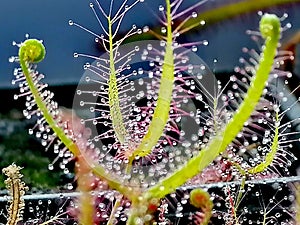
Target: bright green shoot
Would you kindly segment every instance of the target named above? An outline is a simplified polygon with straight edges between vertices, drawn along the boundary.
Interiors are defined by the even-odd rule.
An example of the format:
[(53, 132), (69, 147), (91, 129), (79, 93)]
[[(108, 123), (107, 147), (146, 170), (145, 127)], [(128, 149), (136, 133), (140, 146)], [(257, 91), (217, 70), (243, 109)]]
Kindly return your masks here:
[(270, 73), (273, 67), (274, 57), (275, 59), (278, 44), (281, 32), (280, 21), (278, 17), (272, 14), (265, 14), (260, 21), (260, 31), (265, 39), (265, 46), (261, 56), (260, 62), (255, 75), (252, 79), (252, 82), (244, 99), (244, 100), (235, 114), (223, 130), (216, 134), (216, 135), (205, 149), (201, 150), (199, 154), (186, 163), (183, 167), (172, 175), (166, 178), (153, 187), (148, 190), (144, 195), (147, 198), (161, 198), (174, 191), (178, 187), (185, 183), (186, 181), (202, 171), (206, 167), (220, 154), (225, 151), (226, 147), (231, 143), (240, 131), (247, 120), (255, 108), (256, 104), (258, 103), (264, 89)]
[(174, 84), (174, 67), (173, 42), (172, 23), (171, 8), (171, 4), (169, 0), (166, 0), (167, 29), (166, 44), (164, 60), (162, 68), (162, 72), (158, 94), (157, 106), (155, 107), (152, 119), (147, 131), (146, 135), (142, 138), (141, 142), (137, 148), (133, 152), (129, 159), (127, 171), (129, 171), (132, 163), (136, 156), (143, 157), (149, 155), (154, 147), (156, 145), (163, 134), (166, 125), (169, 119), (170, 104), (171, 104), (173, 88)]
[[(34, 39), (29, 39), (24, 42), (20, 44), (19, 55), (20, 64), (28, 86), (36, 104), (43, 117), (49, 126), (54, 132), (58, 138), (72, 153), (76, 157), (80, 155), (85, 155), (84, 151), (80, 151), (78, 147), (74, 141), (66, 134), (64, 129), (59, 125), (58, 116), (57, 118), (58, 112), (56, 103), (46, 101), (45, 98), (40, 91), (41, 87), (37, 86), (39, 85), (38, 81), (40, 79), (31, 68), (33, 63), (37, 63), (43, 60), (45, 56), (45, 48), (41, 41)], [(110, 186), (120, 191), (126, 195), (128, 194), (128, 189), (122, 185), (109, 174), (99, 165), (94, 165), (94, 162), (91, 162), (88, 157), (84, 157), (91, 166), (92, 170), (102, 179), (106, 180)]]
[[(265, 41), (259, 62), (256, 68), (247, 92), (242, 102), (229, 122), (220, 129), (215, 125), (216, 134), (211, 135), (210, 140), (204, 149), (199, 149), (199, 153), (190, 158), (179, 168), (169, 175), (144, 188), (138, 185), (129, 187), (118, 180), (126, 180), (121, 177), (123, 170), (118, 174), (111, 174), (107, 168), (88, 156), (84, 149), (80, 149), (75, 139), (68, 135), (68, 130), (62, 124), (58, 115), (57, 105), (52, 102), (50, 97), (40, 91), (46, 87), (39, 85), (40, 78), (32, 68), (33, 64), (40, 62), (45, 57), (45, 49), (41, 41), (29, 39), (20, 44), (19, 57), (22, 73), (26, 80), (26, 84), (38, 109), (38, 115), (44, 118), (49, 127), (57, 137), (75, 157), (83, 156), (83, 158), (94, 174), (107, 183), (110, 188), (119, 192), (131, 202), (130, 209), (128, 215), (127, 225), (140, 224), (150, 224), (153, 217), (150, 205), (158, 206), (160, 200), (177, 189), (202, 171), (221, 154), (226, 151), (227, 147), (232, 143), (244, 126), (259, 102), (273, 67), (281, 32), (280, 18), (272, 14), (264, 14), (260, 22), (260, 32)], [(144, 134), (139, 143), (133, 143), (135, 148), (129, 151), (126, 168), (127, 176), (131, 176), (134, 160), (150, 155), (155, 147), (161, 141), (170, 119), (175, 81), (176, 67), (174, 49), (176, 38), (172, 29), (173, 18), (172, 7), (177, 10), (181, 2), (180, 0), (172, 4), (170, 0), (166, 0), (165, 23), (166, 30), (163, 61), (160, 68), (159, 85), (155, 106)], [(130, 144), (131, 138), (121, 104), (120, 89), (123, 80), (119, 76), (129, 61), (124, 62), (120, 69), (116, 65), (123, 59), (118, 59), (118, 50), (125, 38), (136, 33), (134, 28), (119, 41), (114, 41), (122, 20), (127, 11), (140, 1), (135, 1), (130, 7), (126, 6), (126, 0), (114, 16), (111, 16), (113, 0), (111, 3), (109, 13), (105, 13), (98, 2), (100, 10), (107, 20), (108, 29), (106, 30), (95, 12), (92, 4), (90, 5), (107, 38), (97, 35), (108, 55), (108, 60), (103, 60), (107, 65), (102, 67), (105, 71), (106, 79), (103, 86), (107, 96), (107, 103), (115, 139), (123, 147)], [(250, 169), (242, 169), (239, 165), (235, 165), (242, 175), (261, 173), (269, 167), (274, 159), (279, 143), (279, 126), (281, 118), (275, 108), (275, 130), (271, 150), (266, 156), (265, 161)], [(190, 199), (192, 205), (205, 211), (205, 224), (209, 223), (213, 206), (208, 194), (204, 190), (197, 189), (191, 192)], [(113, 209), (114, 213), (121, 204), (120, 198)], [(115, 218), (113, 214), (108, 222), (112, 224)], [(202, 204), (201, 199), (206, 199), (206, 205)], [(72, 24), (87, 30), (78, 24), (71, 22)], [(215, 100), (214, 105), (214, 111), (218, 108)], [(126, 57), (132, 55), (131, 51)], [(177, 2), (178, 6), (174, 7)], [(94, 35), (95, 33), (88, 31)]]

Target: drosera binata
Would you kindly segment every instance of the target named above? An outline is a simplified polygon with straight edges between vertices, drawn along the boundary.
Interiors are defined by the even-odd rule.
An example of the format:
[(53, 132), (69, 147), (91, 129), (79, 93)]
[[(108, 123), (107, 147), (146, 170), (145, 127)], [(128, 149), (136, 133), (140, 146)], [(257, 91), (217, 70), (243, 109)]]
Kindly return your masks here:
[[(76, 56), (86, 56), (95, 59), (94, 63), (85, 65), (86, 71), (82, 82), (77, 89), (77, 95), (74, 100), (75, 108), (78, 104), (84, 110), (89, 111), (90, 116), (82, 121), (93, 130), (93, 136), (90, 141), (99, 149), (99, 160), (110, 167), (116, 173), (126, 173), (125, 179), (135, 174), (142, 173), (140, 177), (161, 176), (167, 173), (167, 168), (155, 168), (150, 165), (163, 164), (169, 159), (179, 165), (182, 150), (177, 150), (179, 144), (185, 149), (187, 158), (191, 157), (190, 142), (196, 143), (198, 129), (194, 118), (197, 114), (194, 101), (196, 101), (197, 95), (193, 93), (196, 84), (195, 80), (197, 75), (202, 75), (206, 72), (203, 68), (203, 62), (193, 53), (196, 49), (195, 45), (200, 44), (206, 45), (208, 41), (202, 41), (195, 43), (180, 44), (175, 42), (178, 30), (173, 32), (171, 26), (172, 18), (170, 14), (168, 21), (162, 22), (166, 32), (162, 31), (159, 41), (139, 42), (122, 46), (118, 44), (116, 59), (112, 62), (108, 53), (97, 57), (76, 53)], [(110, 86), (108, 77), (111, 70), (105, 64), (114, 66), (117, 70), (118, 94), (123, 124), (127, 133), (126, 142), (121, 143), (118, 137), (121, 130), (114, 126), (109, 99)], [(185, 141), (185, 134), (189, 132), (187, 125), (183, 126), (182, 117), (190, 117), (194, 127), (193, 134), (189, 134)], [(177, 11), (182, 2), (169, 3), (170, 13)], [(92, 32), (72, 21), (72, 25), (78, 26), (97, 37), (102, 35)], [(184, 10), (185, 14), (194, 8), (193, 7)], [(144, 27), (142, 32), (149, 32), (148, 28)], [(160, 12), (164, 14), (164, 7), (160, 7)], [(200, 61), (202, 70), (196, 64)], [(145, 184), (152, 182), (150, 178)], [(161, 20), (167, 20), (163, 15)], [(189, 54), (194, 59), (189, 60)], [(171, 164), (173, 170), (177, 167)], [(165, 55), (167, 47), (169, 53)], [(146, 173), (155, 174), (150, 176)], [(112, 3), (110, 7), (114, 8)], [(169, 30), (167, 34), (167, 26)], [(113, 110), (115, 114), (117, 110)]]
[(19, 44), (13, 43), (19, 47), (19, 56), (13, 58), (13, 61), (20, 63), (22, 69), (15, 69), (14, 74), (19, 85), (21, 94), (17, 97), (26, 96), (26, 110), (24, 110), (24, 115), (29, 118), (34, 115), (38, 117), (38, 121), (36, 126), (30, 130), (30, 134), (36, 129), (36, 137), (41, 138), (42, 140), (43, 145), (47, 146), (47, 144), (52, 145), (54, 141), (58, 141), (55, 146), (63, 146), (61, 151), (65, 152), (65, 148), (71, 152), (73, 157), (82, 157), (83, 161), (89, 165), (90, 170), (97, 170), (97, 172), (93, 172), (101, 179), (105, 176), (105, 182), (111, 186), (119, 186), (123, 190), (128, 189), (122, 185), (104, 170), (100, 165), (94, 166), (90, 166), (95, 160), (88, 155), (85, 155), (88, 147), (85, 143), (81, 144), (82, 135), (73, 135), (76, 131), (74, 127), (66, 126), (66, 124), (72, 125), (72, 121), (63, 121), (58, 108), (57, 104), (53, 99), (53, 94), (47, 90), (47, 86), (41, 82), (44, 76), (37, 72), (35, 63), (39, 62), (45, 57), (45, 48), (41, 41), (34, 39), (28, 39)]
[[(189, 160), (185, 165), (171, 176), (168, 177), (163, 180), (157, 185), (149, 189), (148, 194), (153, 195), (156, 197), (161, 197), (170, 192), (174, 191), (174, 187), (182, 185), (185, 181), (199, 173), (221, 153), (226, 149), (227, 145), (231, 143), (242, 128), (244, 124), (248, 119), (258, 102), (265, 87), (265, 83), (268, 79), (273, 65), (273, 61), (276, 55), (277, 47), (280, 37), (281, 32), (280, 27), (280, 21), (278, 17), (272, 14), (264, 14), (260, 23), (260, 30), (265, 39), (265, 47), (259, 64), (257, 68), (251, 84), (241, 104), (236, 112), (226, 126), (220, 131), (216, 135), (209, 143), (206, 148), (201, 150), (198, 155)], [(164, 191), (159, 191), (159, 186), (164, 186)], [(184, 179), (174, 179), (177, 177), (184, 177)]]
[[(104, 33), (104, 37), (72, 21), (70, 23), (96, 36), (96, 42), (101, 43), (106, 52), (106, 57), (95, 57), (78, 53), (73, 56), (86, 56), (97, 60), (94, 64), (86, 64), (85, 69), (93, 74), (97, 79), (89, 75), (84, 78), (88, 84), (99, 85), (97, 91), (86, 89), (77, 89), (78, 96), (86, 95), (88, 99), (79, 101), (79, 105), (89, 107), (88, 111), (97, 116), (80, 120), (74, 116), (72, 121), (63, 115), (53, 99), (53, 95), (41, 81), (44, 76), (36, 71), (36, 64), (45, 57), (45, 49), (41, 41), (34, 39), (28, 39), (18, 45), (20, 55), (13, 60), (20, 63), (21, 69), (15, 69), (16, 82), (19, 82), (20, 93), (16, 98), (26, 95), (26, 106), (25, 117), (35, 115), (40, 119), (35, 128), (37, 137), (41, 137), (46, 147), (57, 141), (59, 147), (68, 149), (79, 162), (78, 175), (78, 188), (84, 203), (79, 213), (79, 223), (92, 224), (95, 215), (112, 225), (119, 217), (127, 224), (152, 224), (158, 209), (162, 211), (163, 198), (173, 193), (190, 179), (202, 172), (216, 159), (223, 156), (228, 166), (236, 165), (238, 169), (238, 162), (231, 162), (228, 151), (233, 145), (237, 146), (237, 138), (249, 121), (255, 114), (273, 70), (282, 29), (280, 18), (273, 14), (263, 14), (260, 23), (260, 33), (264, 42), (261, 53), (257, 55), (256, 65), (250, 68), (252, 73), (246, 81), (245, 90), (239, 100), (234, 112), (221, 124), (212, 123), (212, 131), (205, 144), (201, 145), (197, 136), (202, 129), (197, 121), (200, 111), (191, 102), (203, 103), (195, 80), (199, 74), (193, 74), (193, 69), (203, 69), (190, 63), (192, 58), (188, 53), (193, 52), (195, 43), (180, 44), (176, 41), (186, 20), (176, 28), (173, 24), (174, 18), (188, 14), (194, 7), (180, 10), (181, 0), (166, 0), (165, 5), (161, 7), (163, 27), (159, 44), (161, 51), (149, 43), (141, 56), (144, 60), (151, 59), (147, 70), (132, 69), (132, 58), (138, 54), (140, 47), (134, 47), (124, 54), (120, 53), (122, 43), (128, 36), (140, 33), (134, 26), (122, 40), (114, 40), (126, 12), (141, 1), (135, 1), (127, 7), (125, 0), (116, 11), (112, 9), (114, 4), (112, 0), (107, 13), (101, 6), (99, 1), (95, 1), (100, 14), (97, 13), (94, 4), (89, 4)], [(281, 163), (276, 154), (280, 143), (279, 130), (286, 127), (280, 125), (282, 115), (279, 111), (279, 107), (273, 105), (275, 129), (270, 151), (265, 154), (265, 161), (260, 161), (255, 164), (251, 163), (240, 170), (241, 173), (259, 173), (267, 169), (273, 163)], [(201, 209), (193, 218), (199, 223), (208, 223), (213, 212), (211, 198), (204, 190), (194, 189), (177, 205), (178, 217), (182, 216), (182, 207), (190, 198), (190, 204)], [(219, 112), (217, 103), (223, 88), (212, 97), (212, 119), (216, 120)], [(193, 135), (184, 131), (184, 122), (186, 118), (192, 118), (195, 129)], [(79, 126), (85, 131), (85, 125), (91, 124), (91, 133), (80, 133), (75, 127), (74, 119), (81, 122)], [(134, 90), (139, 85), (146, 88), (135, 95)], [(94, 210), (92, 205), (98, 200), (103, 200)], [(103, 16), (109, 28), (105, 27), (99, 15)], [(103, 198), (95, 190), (100, 192), (106, 188), (112, 191), (102, 192)], [(98, 124), (108, 128), (101, 133)], [(240, 201), (240, 195), (237, 195), (237, 203), (230, 205), (235, 207)], [(206, 1), (195, 4), (200, 5)], [(133, 92), (133, 97), (129, 94)]]
[[(115, 132), (116, 140), (122, 145), (128, 142), (128, 135), (124, 121), (124, 110), (122, 110), (124, 102), (126, 105), (126, 96), (122, 95), (122, 84), (128, 82), (125, 77), (119, 76), (126, 68), (127, 63), (135, 52), (135, 49), (120, 56), (119, 48), (125, 39), (142, 31), (137, 29), (136, 25), (132, 25), (131, 30), (119, 40), (115, 40), (124, 17), (128, 11), (140, 2), (144, 2), (142, 0), (134, 1), (131, 5), (127, 5), (125, 0), (120, 6), (115, 15), (112, 15), (114, 1), (111, 1), (108, 12), (107, 14), (98, 1), (96, 0), (94, 4), (90, 2), (90, 7), (98, 22), (104, 34), (99, 35), (71, 20), (69, 22), (70, 25), (79, 27), (95, 36), (95, 42), (100, 44), (108, 55), (107, 60), (99, 57), (86, 55), (87, 54), (74, 53), (74, 57), (84, 56), (95, 59), (98, 61), (96, 66), (88, 64), (84, 65), (86, 69), (91, 71), (94, 75), (98, 76), (98, 80), (91, 79), (88, 77), (85, 78), (87, 82), (93, 82), (104, 85), (101, 87), (106, 90), (107, 88), (107, 93), (103, 92), (89, 91), (79, 91), (76, 93), (85, 94), (91, 94), (96, 95), (105, 99), (102, 104), (102, 106), (108, 106), (112, 128)], [(105, 19), (107, 24), (107, 29), (106, 27), (98, 16), (97, 9)], [(93, 124), (102, 123), (96, 119), (98, 118), (93, 118)], [(94, 104), (87, 102), (82, 102), (82, 105), (89, 104)], [(90, 110), (92, 111), (98, 110), (94, 107)], [(117, 63), (121, 64), (117, 69), (116, 66)], [(99, 81), (99, 77), (102, 81)]]

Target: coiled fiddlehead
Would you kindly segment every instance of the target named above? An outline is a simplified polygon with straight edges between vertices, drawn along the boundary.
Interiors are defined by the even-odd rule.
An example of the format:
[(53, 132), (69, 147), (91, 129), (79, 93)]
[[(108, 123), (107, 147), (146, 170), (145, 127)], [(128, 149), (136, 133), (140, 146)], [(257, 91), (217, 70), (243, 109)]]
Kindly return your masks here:
[(25, 62), (33, 63), (37, 63), (43, 60), (46, 54), (46, 51), (44, 46), (41, 41), (39, 41), (35, 39), (29, 39), (22, 43), (22, 47), (19, 50), (19, 56), (21, 64), (22, 67), (25, 68)]
[(65, 145), (74, 155), (78, 155), (79, 151), (77, 147), (64, 133), (63, 129), (58, 126), (57, 127), (57, 123), (49, 111), (47, 104), (43, 101), (43, 97), (40, 94), (38, 88), (36, 88), (34, 79), (31, 76), (32, 72), (29, 67), (29, 63), (37, 63), (43, 60), (45, 56), (46, 51), (44, 46), (41, 41), (34, 39), (29, 39), (21, 44), (19, 51), (19, 55), (20, 65), (27, 82), (29, 88), (39, 109), (47, 122), (59, 138)]

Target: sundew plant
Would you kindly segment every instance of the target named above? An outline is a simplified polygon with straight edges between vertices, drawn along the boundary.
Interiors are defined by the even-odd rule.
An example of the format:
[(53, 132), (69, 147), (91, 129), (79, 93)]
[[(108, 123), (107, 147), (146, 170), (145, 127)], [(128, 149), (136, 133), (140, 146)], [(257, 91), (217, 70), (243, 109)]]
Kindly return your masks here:
[[(136, 5), (147, 4), (147, 0), (110, 1), (107, 7), (96, 0), (90, 4), (91, 11), (99, 25), (98, 30), (93, 30), (71, 19), (68, 24), (89, 33), (104, 52), (101, 56), (75, 52), (74, 57), (86, 57), (88, 61), (84, 66), (85, 72), (77, 88), (73, 104), (74, 110), (62, 108), (54, 101), (54, 94), (48, 90), (48, 85), (42, 82), (44, 75), (37, 71), (37, 65), (46, 55), (44, 43), (40, 40), (28, 38), (20, 43), (14, 43), (19, 49), (18, 56), (11, 59), (21, 67), (14, 69), (14, 82), (21, 90), (14, 98), (24, 97), (27, 105), (23, 112), (26, 118), (37, 117), (36, 125), (28, 132), (39, 138), (47, 150), (53, 149), (57, 157), (49, 167), (60, 166), (67, 174), (69, 162), (75, 162), (76, 185), (77, 195), (71, 199), (66, 207), (61, 207), (57, 214), (42, 221), (33, 217), (23, 222), (24, 201), (22, 196), (28, 188), (21, 181), (20, 168), (13, 164), (2, 171), (8, 176), (6, 183), (12, 194), (6, 224), (63, 224), (69, 222), (86, 225), (99, 224), (125, 224), (129, 225), (160, 224), (296, 224), (293, 218), (295, 211), (288, 203), (294, 200), (289, 191), (282, 195), (282, 189), (294, 190), (290, 185), (280, 183), (280, 179), (290, 175), (288, 168), (296, 159), (290, 151), (297, 139), (298, 132), (291, 129), (292, 122), (285, 118), (286, 112), (298, 104), (298, 99), (287, 109), (281, 106), (290, 97), (284, 84), (292, 74), (281, 69), (285, 60), (294, 60), (290, 52), (280, 50), (280, 39), (285, 30), (291, 26), (285, 22), (286, 15), (282, 16), (259, 12), (260, 21), (257, 30), (247, 32), (258, 45), (257, 49), (243, 48), (245, 57), (240, 60), (240, 65), (225, 83), (217, 80), (206, 64), (201, 59), (201, 49), (209, 44), (209, 40), (181, 43), (181, 35), (196, 26), (190, 22), (198, 17), (197, 10), (208, 1), (204, 0), (187, 7), (182, 6), (183, 0), (164, 0), (153, 17), (162, 24), (159, 33), (147, 26), (139, 28), (135, 25), (125, 33), (119, 34), (122, 23), (127, 14), (134, 13)], [(271, 186), (274, 195), (266, 197), (259, 185), (276, 180)], [(157, 40), (139, 40), (144, 34), (150, 34)], [(80, 118), (75, 112), (78, 107), (83, 114)], [(257, 199), (247, 205), (248, 198)], [(126, 42), (133, 37), (138, 41)], [(205, 25), (204, 20), (197, 25)]]

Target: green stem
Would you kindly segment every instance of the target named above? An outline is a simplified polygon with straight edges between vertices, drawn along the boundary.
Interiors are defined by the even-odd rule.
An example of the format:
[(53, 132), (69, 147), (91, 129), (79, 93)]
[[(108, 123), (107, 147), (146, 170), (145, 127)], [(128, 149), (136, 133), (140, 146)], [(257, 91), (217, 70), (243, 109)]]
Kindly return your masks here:
[[(20, 65), (27, 82), (28, 86), (41, 113), (50, 127), (62, 142), (72, 153), (76, 157), (82, 155), (84, 156), (84, 152), (81, 152), (76, 144), (67, 136), (62, 128), (57, 125), (57, 121), (53, 117), (53, 116), (49, 111), (35, 84), (30, 71), (28, 67), (28, 63), (36, 63), (40, 61), (44, 58), (45, 53), (45, 49), (43, 45), (40, 41), (33, 39), (28, 39), (20, 46), (19, 53)], [(112, 178), (111, 174), (107, 173), (104, 168), (99, 165), (96, 165), (88, 159), (88, 157), (83, 157), (86, 161), (95, 175), (102, 179), (106, 181), (110, 187), (117, 190), (125, 196), (130, 197), (131, 190), (117, 181), (116, 179)], [(41, 58), (40, 52), (44, 53)]]
[(278, 112), (276, 112), (275, 119), (275, 132), (271, 148), (270, 152), (266, 155), (265, 160), (256, 166), (252, 168), (247, 170), (248, 173), (253, 174), (259, 173), (262, 172), (268, 168), (271, 164), (272, 163), (277, 151), (279, 144), (279, 122), (280, 124)]
[(122, 197), (121, 197), (117, 198), (117, 199), (114, 205), (112, 210), (111, 211), (110, 217), (107, 223), (107, 225), (114, 225), (115, 223), (116, 218), (115, 215), (117, 211), (118, 208), (121, 204)]
[[(38, 90), (35, 85), (30, 72), (27, 65), (30, 63), (35, 62), (33, 58), (28, 56), (30, 54), (26, 54), (26, 51), (31, 51), (33, 54), (37, 49), (38, 48), (29, 49), (33, 46), (38, 44), (43, 50), (45, 53), (44, 46), (37, 40), (30, 39), (25, 41), (22, 45), (19, 50), (20, 65), (27, 82), (28, 85), (36, 103), (43, 116), (48, 124), (58, 137), (69, 150), (76, 156), (77, 156), (81, 153), (80, 152), (76, 144), (70, 139), (66, 136), (63, 129), (57, 125), (57, 121), (53, 118), (42, 98)], [(39, 61), (41, 60), (40, 58)]]
[(143, 197), (147, 199), (156, 198), (162, 198), (168, 194), (174, 192), (177, 187), (179, 187), (185, 183), (190, 179), (201, 172), (219, 155), (225, 150), (227, 146), (231, 143), (242, 128), (245, 122), (247, 121), (259, 100), (264, 89), (273, 65), (274, 59), (276, 55), (277, 47), (280, 37), (280, 23), (279, 18), (274, 15), (265, 14), (261, 19), (260, 28), (261, 32), (265, 40), (265, 45), (263, 53), (261, 55), (261, 59), (244, 100), (235, 114), (224, 129), (219, 132), (211, 141), (205, 149), (201, 150), (199, 154), (190, 160), (180, 169), (168, 177), (164, 179), (144, 193)]
[(126, 171), (129, 172), (133, 161), (136, 156), (142, 157), (150, 154), (155, 145), (157, 144), (160, 138), (163, 134), (164, 130), (169, 118), (169, 114), (174, 82), (174, 71), (175, 67), (174, 65), (173, 42), (172, 25), (171, 4), (169, 0), (166, 0), (167, 31), (166, 42), (166, 48), (164, 56), (164, 62), (162, 66), (162, 72), (158, 94), (157, 106), (155, 107), (152, 119), (150, 123), (147, 131), (138, 147), (137, 147), (129, 158), (129, 162)]
[(238, 208), (241, 201), (241, 199), (245, 189), (246, 177), (247, 176), (243, 176), (241, 182), (240, 189), (239, 187), (238, 195), (235, 202), (235, 209), (237, 212), (237, 208)]
[(109, 87), (108, 89), (109, 103), (110, 113), (112, 121), (112, 125), (118, 140), (121, 144), (124, 144), (128, 135), (124, 124), (121, 110), (120, 106), (119, 93), (117, 85), (117, 80), (116, 73), (114, 56), (113, 39), (112, 24), (111, 19), (112, 18), (108, 17), (109, 37), (109, 48), (110, 70), (110, 74), (108, 83)]

